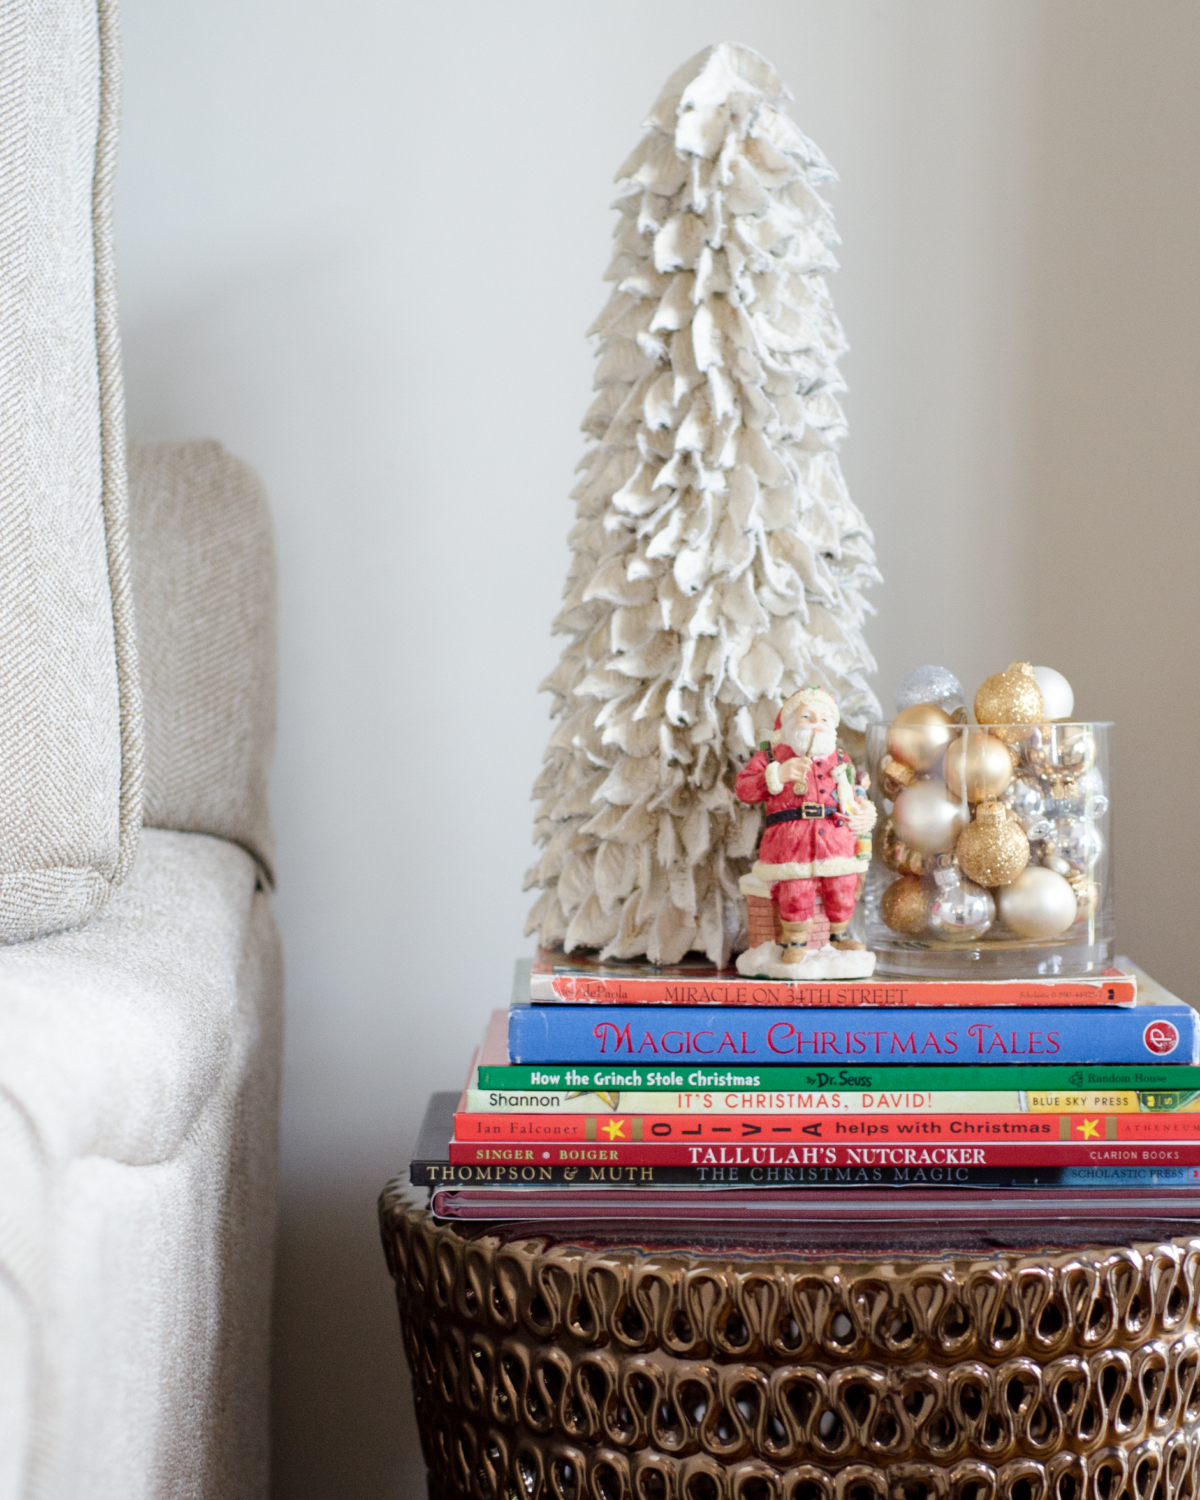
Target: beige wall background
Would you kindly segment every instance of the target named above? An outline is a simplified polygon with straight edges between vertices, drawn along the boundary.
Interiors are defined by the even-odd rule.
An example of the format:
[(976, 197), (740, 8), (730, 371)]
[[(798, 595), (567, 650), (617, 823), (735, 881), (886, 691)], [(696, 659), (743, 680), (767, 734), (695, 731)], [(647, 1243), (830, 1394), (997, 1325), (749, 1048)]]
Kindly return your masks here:
[[(131, 426), (140, 436), (217, 436), (260, 469), (273, 496), (282, 566), (282, 719), (275, 792), (289, 993), (278, 1329), (277, 1493), (287, 1499), (414, 1496), (421, 1482), (392, 1303), (372, 1220), (375, 1193), (404, 1161), (429, 1088), (457, 1086), (486, 1010), (506, 1001), (512, 957), (527, 950), (521, 877), (530, 856), (528, 794), (548, 731), (536, 685), (557, 658), (548, 630), (565, 574), (569, 491), (592, 368), (583, 332), (603, 301), (612, 179), (664, 77), (705, 43), (729, 37), (759, 47), (791, 82), (795, 115), (843, 175), (834, 200), (845, 249), (833, 292), (852, 341), (846, 473), (876, 532), (885, 583), (871, 630), (883, 700), (910, 666), (940, 659), (971, 683), (1017, 656), (1050, 661), (1074, 681), (1081, 712), (1118, 719), (1119, 918), (1123, 945), (1189, 998), (1200, 999), (1192, 956), (1196, 625), (1200, 244), (1200, 7), (1191, 0), (835, 0), (445, 0), (213, 0), (190, 6), (124, 0), (127, 84), (118, 230)], [(461, 778), (466, 720), (488, 732), (486, 777)]]
[[(1055, 642), (1083, 701), (1117, 722), (1115, 790), (1119, 943), (1180, 994), (1200, 1003), (1196, 956), (1197, 896), (1192, 871), (1200, 825), (1187, 767), (1200, 730), (1197, 660), (1200, 643), (1200, 290), (1200, 7), (1185, 0), (1130, 4), (1109, 0), (1052, 0), (1038, 16), (1030, 224), (1027, 469), (1028, 571), (1022, 582), (1032, 639)], [(1161, 773), (1163, 794), (1150, 790)]]

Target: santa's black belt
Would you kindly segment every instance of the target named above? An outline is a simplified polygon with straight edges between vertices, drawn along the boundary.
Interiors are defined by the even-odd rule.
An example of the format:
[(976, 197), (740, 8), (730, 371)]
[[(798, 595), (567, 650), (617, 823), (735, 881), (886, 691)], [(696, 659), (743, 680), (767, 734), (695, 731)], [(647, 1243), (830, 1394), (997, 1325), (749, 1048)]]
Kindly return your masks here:
[(807, 802), (797, 807), (768, 814), (765, 821), (766, 828), (784, 822), (803, 820), (816, 820), (841, 817), (841, 807)]

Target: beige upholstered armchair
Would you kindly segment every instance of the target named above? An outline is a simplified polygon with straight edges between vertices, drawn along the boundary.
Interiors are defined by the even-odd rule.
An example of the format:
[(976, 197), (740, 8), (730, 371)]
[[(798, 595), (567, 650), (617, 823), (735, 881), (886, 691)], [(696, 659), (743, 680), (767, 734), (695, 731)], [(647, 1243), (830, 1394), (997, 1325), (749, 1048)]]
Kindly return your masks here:
[(110, 230), (110, 190), (116, 142), (118, 56), (111, 0), (0, 0), (0, 1198), (0, 1498), (261, 1497), (266, 1489), (266, 1372), (280, 1038), (280, 961), (271, 909), (272, 849), (266, 787), (274, 724), (274, 583), (270, 522), (262, 489), (249, 471), (212, 442), (126, 447)]

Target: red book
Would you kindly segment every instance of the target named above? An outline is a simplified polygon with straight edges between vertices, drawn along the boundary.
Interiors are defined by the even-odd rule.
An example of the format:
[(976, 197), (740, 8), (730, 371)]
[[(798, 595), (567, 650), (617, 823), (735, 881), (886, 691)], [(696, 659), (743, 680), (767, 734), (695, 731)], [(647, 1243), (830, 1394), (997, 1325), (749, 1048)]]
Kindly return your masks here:
[(756, 1142), (632, 1143), (482, 1143), (453, 1140), (448, 1144), (451, 1165), (501, 1165), (521, 1171), (536, 1181), (538, 1169), (612, 1167), (773, 1168), (817, 1167), (858, 1169), (992, 1167), (1138, 1167), (1152, 1169), (1200, 1167), (1200, 1140), (1166, 1143), (1104, 1141), (968, 1142), (929, 1141), (895, 1142), (785, 1142), (761, 1144)]
[(796, 984), (784, 980), (746, 979), (733, 968), (717, 969), (701, 960), (660, 967), (645, 963), (600, 962), (597, 958), (540, 949), (532, 962), (528, 998), (535, 1003), (651, 1005), (720, 1007), (725, 1006), (861, 1007), (918, 1008), (937, 1006), (1129, 1006), (1136, 1001), (1137, 979), (1125, 961), (1094, 976), (1064, 978), (919, 980), (888, 978)]
[(984, 1141), (1023, 1142), (1200, 1141), (1200, 1112), (1099, 1114), (1011, 1113), (846, 1114), (842, 1116), (781, 1114), (736, 1115), (532, 1113), (500, 1114), (459, 1111), (454, 1115), (454, 1140), (462, 1143), (596, 1142), (604, 1145), (749, 1141), (760, 1143), (827, 1141), (836, 1143), (875, 1142), (909, 1144), (916, 1140), (952, 1144)]

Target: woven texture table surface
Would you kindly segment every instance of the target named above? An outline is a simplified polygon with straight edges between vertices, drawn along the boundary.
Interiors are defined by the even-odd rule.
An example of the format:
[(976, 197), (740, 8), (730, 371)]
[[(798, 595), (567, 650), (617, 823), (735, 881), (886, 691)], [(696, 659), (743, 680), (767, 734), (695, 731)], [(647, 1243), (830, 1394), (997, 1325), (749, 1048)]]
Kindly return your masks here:
[(1200, 1426), (1200, 1237), (931, 1255), (707, 1247), (605, 1240), (456, 1228), (386, 1192), (380, 1208), (433, 1496), (507, 1500), (917, 1500), (1193, 1500)]

